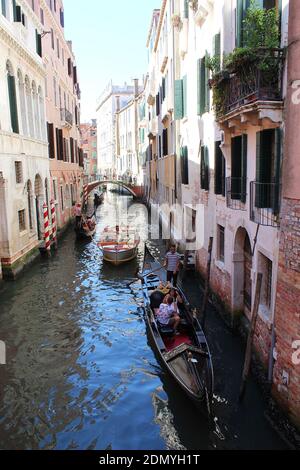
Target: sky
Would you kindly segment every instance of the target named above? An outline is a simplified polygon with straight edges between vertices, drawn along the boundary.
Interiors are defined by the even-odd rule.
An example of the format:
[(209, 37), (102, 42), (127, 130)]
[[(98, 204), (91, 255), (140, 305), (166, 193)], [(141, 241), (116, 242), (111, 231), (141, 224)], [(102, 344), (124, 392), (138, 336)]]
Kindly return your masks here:
[(115, 84), (121, 85), (126, 81), (131, 84), (132, 78), (140, 78), (147, 73), (147, 55), (146, 42), (152, 16), (153, 9), (160, 8), (161, 0), (64, 0), (65, 20), (65, 35), (67, 40), (72, 40), (78, 71), (78, 75), (81, 91), (81, 123), (96, 117), (96, 101), (108, 83), (112, 79)]

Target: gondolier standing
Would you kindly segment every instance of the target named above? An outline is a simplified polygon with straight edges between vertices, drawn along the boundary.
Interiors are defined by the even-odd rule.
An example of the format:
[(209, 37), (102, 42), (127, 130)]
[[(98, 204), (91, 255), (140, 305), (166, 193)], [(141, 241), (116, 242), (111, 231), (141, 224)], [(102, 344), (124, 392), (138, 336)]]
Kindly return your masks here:
[(180, 264), (180, 258), (181, 260), (180, 254), (176, 251), (176, 247), (173, 243), (170, 248), (170, 251), (166, 253), (164, 266), (166, 267), (167, 271), (167, 280), (168, 282), (172, 282), (174, 287), (176, 287)]

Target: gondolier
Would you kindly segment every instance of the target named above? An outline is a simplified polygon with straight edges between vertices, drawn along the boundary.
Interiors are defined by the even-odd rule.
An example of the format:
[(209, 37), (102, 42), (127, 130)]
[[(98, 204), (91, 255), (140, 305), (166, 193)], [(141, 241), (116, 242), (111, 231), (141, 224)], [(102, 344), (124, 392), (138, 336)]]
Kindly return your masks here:
[(180, 264), (180, 258), (181, 260), (180, 254), (176, 251), (176, 247), (173, 243), (170, 248), (170, 251), (166, 253), (164, 266), (166, 267), (167, 271), (167, 280), (168, 282), (172, 282), (174, 287), (176, 287)]

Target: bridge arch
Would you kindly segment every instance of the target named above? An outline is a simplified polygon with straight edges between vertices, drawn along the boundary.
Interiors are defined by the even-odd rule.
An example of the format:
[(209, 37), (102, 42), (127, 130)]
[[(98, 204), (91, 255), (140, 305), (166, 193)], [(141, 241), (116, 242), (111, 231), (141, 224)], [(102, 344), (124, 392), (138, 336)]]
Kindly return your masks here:
[[(122, 181), (114, 180), (104, 180), (102, 181), (97, 181), (90, 183), (86, 186), (87, 190), (86, 192), (87, 196), (94, 190), (99, 187), (105, 185), (110, 184), (114, 184), (120, 186), (124, 188), (135, 198), (139, 197), (140, 196), (140, 187), (130, 186)], [(139, 189), (137, 193), (136, 189)]]

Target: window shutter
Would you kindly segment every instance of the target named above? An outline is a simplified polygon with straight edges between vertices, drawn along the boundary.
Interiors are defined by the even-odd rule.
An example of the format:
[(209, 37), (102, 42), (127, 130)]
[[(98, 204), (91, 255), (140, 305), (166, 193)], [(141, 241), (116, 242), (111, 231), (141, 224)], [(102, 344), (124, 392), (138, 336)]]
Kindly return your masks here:
[(217, 68), (217, 72), (218, 71), (220, 70), (221, 60), (221, 37), (220, 33), (219, 33), (215, 35), (213, 41), (213, 53), (214, 57), (218, 58), (219, 60)]
[(70, 141), (70, 145), (71, 159), (71, 163), (74, 163), (74, 140), (71, 136)]
[(42, 46), (41, 33), (40, 35), (36, 29), (36, 49), (37, 53), (41, 58), (42, 56)]
[(206, 107), (206, 75), (205, 58), (201, 58), (200, 73), (200, 116), (201, 116), (205, 113)]
[(167, 156), (168, 154), (168, 131), (167, 129), (163, 129), (163, 156)]
[(189, 184), (189, 177), (188, 158), (188, 148), (189, 147), (185, 146), (181, 148), (181, 170), (182, 180), (182, 184), (187, 185)]
[(201, 188), (204, 190), (208, 191), (209, 189), (209, 152), (207, 147), (202, 145), (201, 150)]
[(75, 65), (73, 68), (73, 83), (76, 84), (77, 82), (77, 68)]
[(241, 202), (246, 203), (247, 193), (247, 156), (248, 142), (248, 138), (247, 134), (243, 134), (242, 137), (241, 160)]
[(54, 127), (52, 123), (48, 123), (47, 121), (47, 130), (49, 149), (49, 158), (54, 159), (55, 157), (54, 138)]
[(241, 47), (242, 45), (242, 36), (243, 16), (243, 0), (237, 0), (236, 13), (236, 47)]
[(183, 84), (183, 117), (186, 117), (187, 115), (187, 76), (185, 75), (182, 80)]
[(281, 128), (277, 128), (275, 131), (275, 166), (274, 189), (274, 195), (273, 208), (274, 214), (278, 215), (280, 210), (280, 194), (281, 172), (282, 165), (283, 149), (283, 132)]
[(71, 76), (72, 74), (72, 65), (71, 58), (69, 58), (68, 61), (68, 75)]
[(16, 5), (15, 10), (15, 17), (14, 21), (17, 22), (22, 22), (22, 10), (20, 6), (18, 5)]
[(241, 136), (232, 138), (231, 143), (231, 200), (241, 200), (241, 195), (242, 189), (241, 185), (242, 169), (242, 137)]
[(270, 141), (271, 136), (269, 131), (262, 131), (257, 133), (256, 166), (256, 183), (257, 181), (256, 189), (255, 206), (258, 208), (266, 208), (270, 207), (270, 195), (267, 184), (271, 182), (271, 177), (270, 170), (271, 164), (272, 140)]
[(182, 80), (175, 80), (175, 95), (174, 99), (175, 105), (175, 120), (179, 120), (183, 118), (183, 84)]
[(189, 0), (184, 0), (184, 18), (188, 19), (189, 17)]
[(10, 109), (11, 123), (12, 131), (15, 133), (19, 133), (18, 114), (17, 106), (16, 93), (15, 81), (15, 77), (9, 74), (7, 75), (8, 83), (9, 99)]
[(60, 153), (60, 142), (59, 129), (57, 128), (55, 129), (56, 137), (56, 156), (57, 160), (61, 160)]
[(215, 143), (215, 194), (225, 196), (225, 179), (226, 175), (225, 174), (226, 170), (225, 159), (223, 154), (220, 148), (221, 143), (220, 141)]
[(197, 62), (197, 114), (200, 115), (201, 115), (201, 59), (198, 59)]
[(205, 112), (209, 112), (210, 108), (210, 91), (208, 83), (209, 82), (210, 74), (208, 67), (206, 67), (206, 58), (209, 57), (207, 53), (204, 60), (205, 79)]
[(4, 17), (8, 16), (7, 15), (6, 6), (6, 0), (1, 0), (1, 8), (2, 6), (1, 10)]

